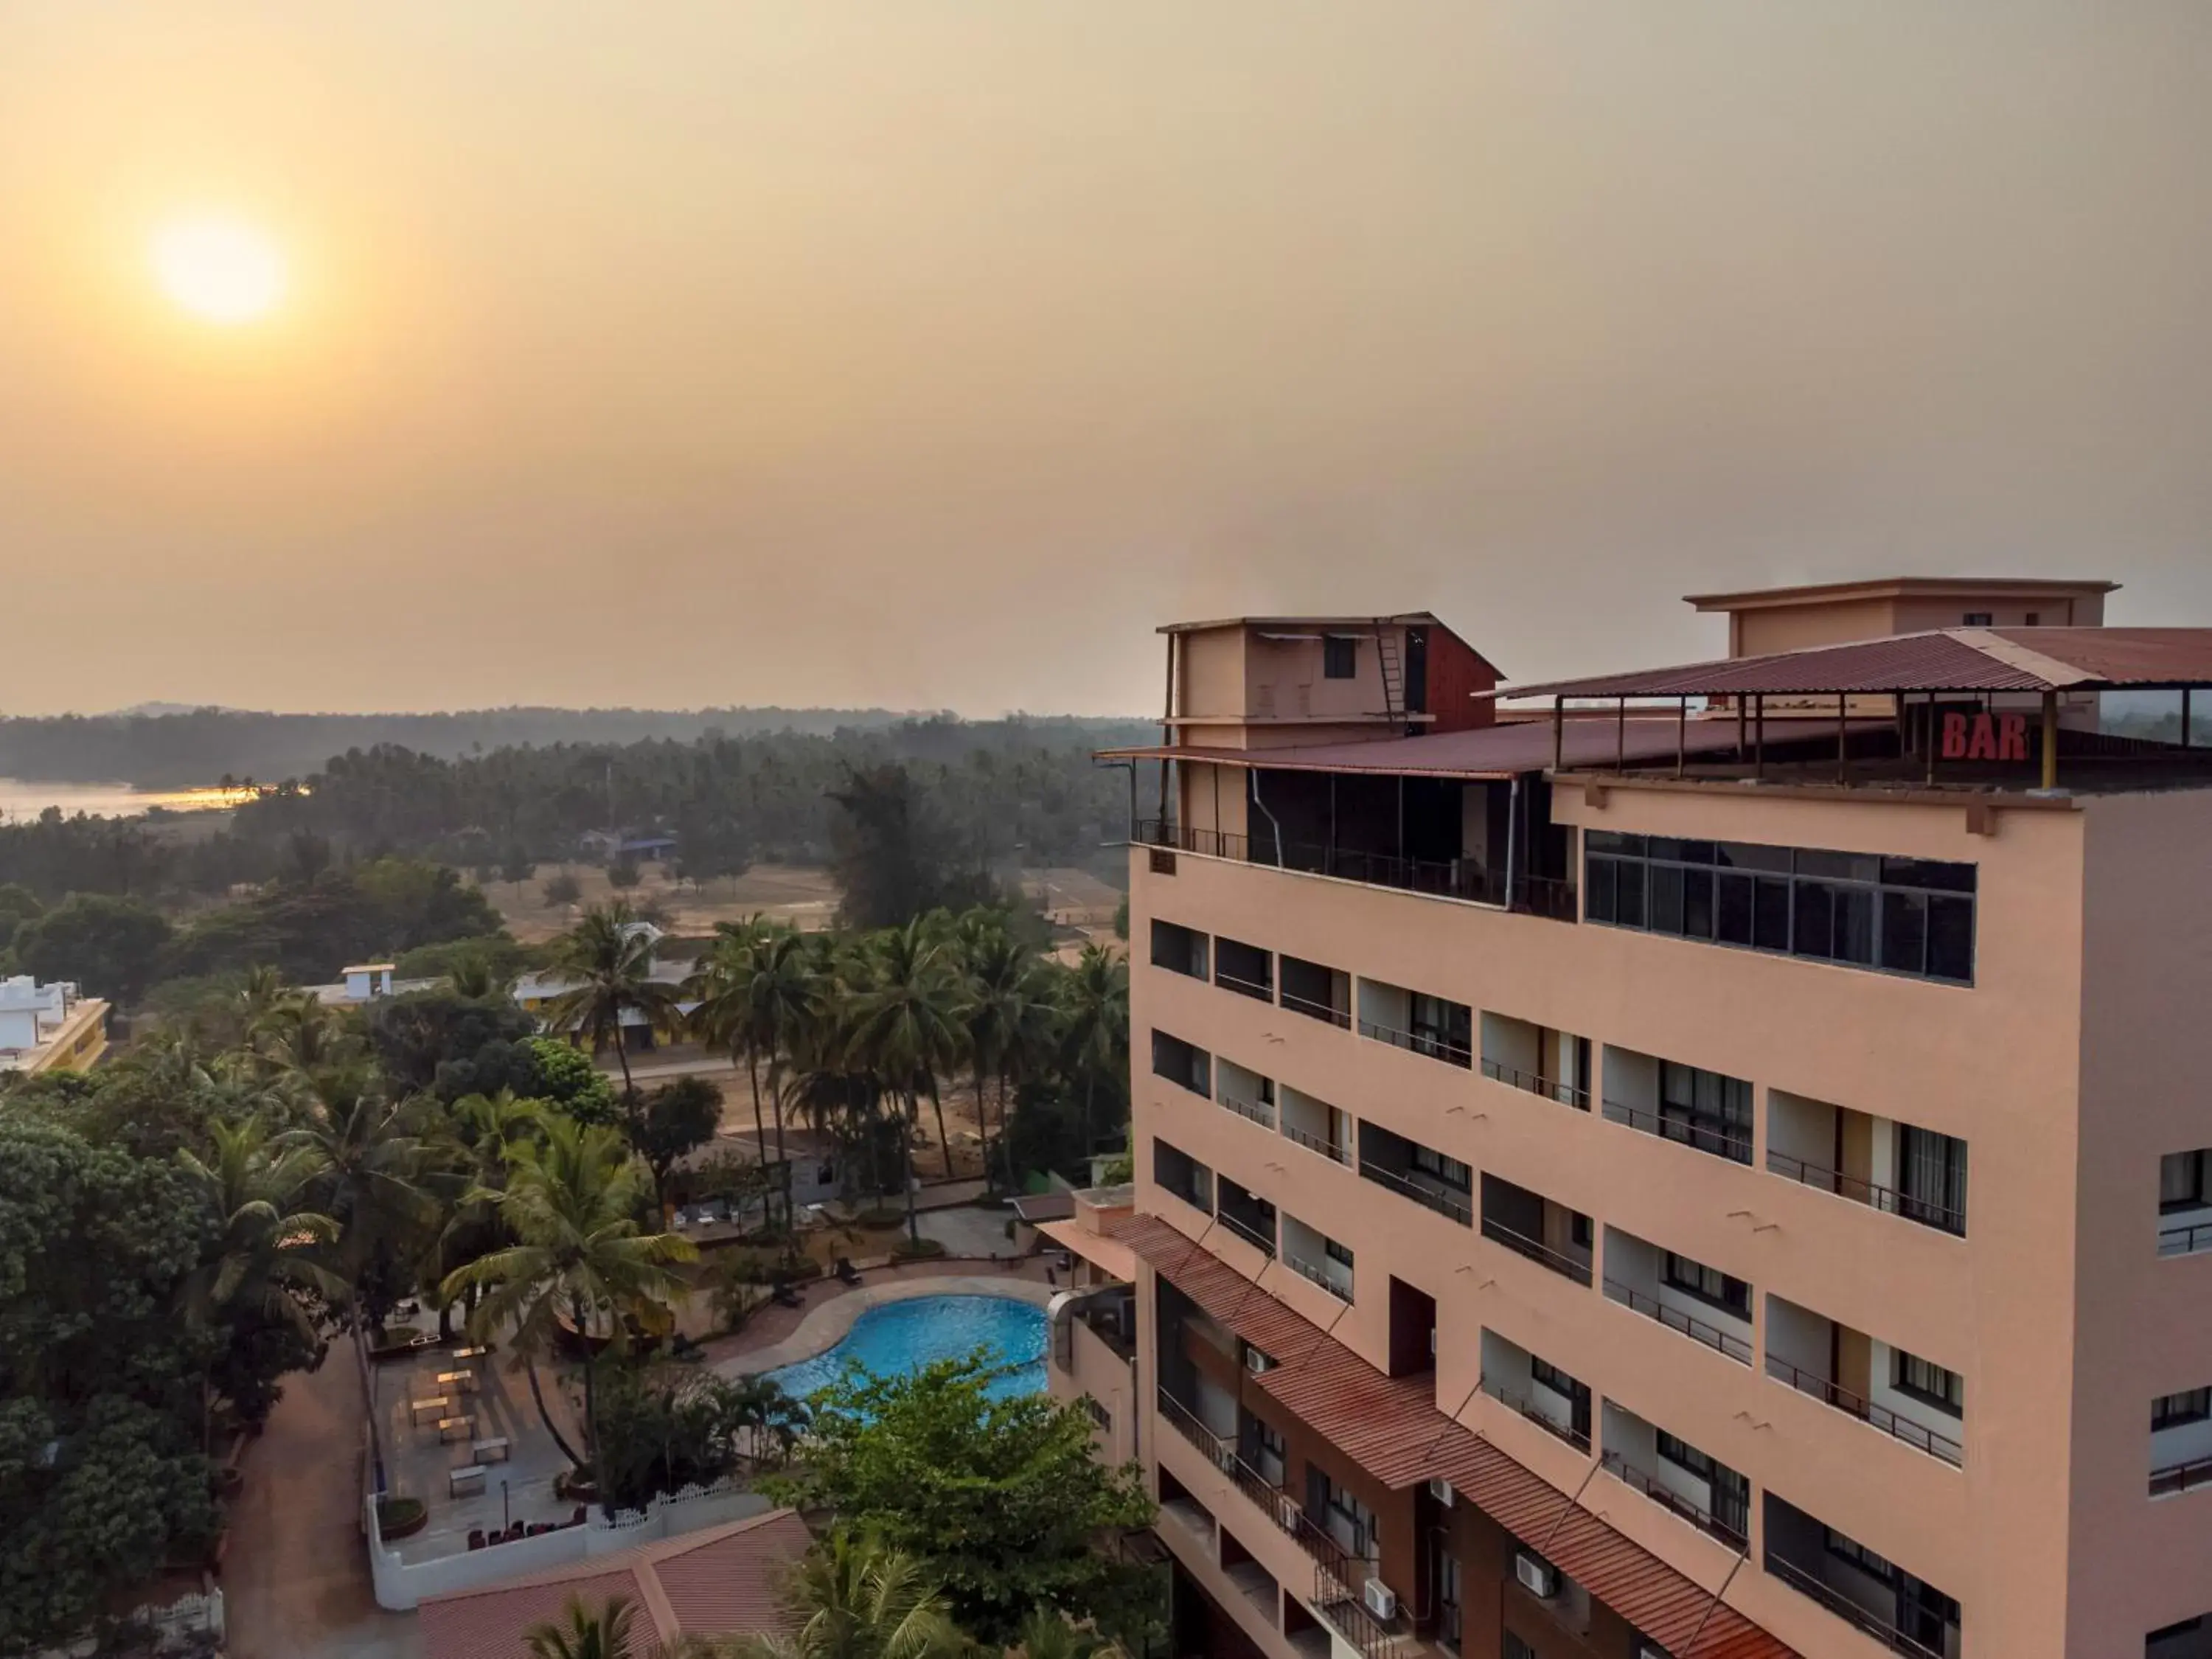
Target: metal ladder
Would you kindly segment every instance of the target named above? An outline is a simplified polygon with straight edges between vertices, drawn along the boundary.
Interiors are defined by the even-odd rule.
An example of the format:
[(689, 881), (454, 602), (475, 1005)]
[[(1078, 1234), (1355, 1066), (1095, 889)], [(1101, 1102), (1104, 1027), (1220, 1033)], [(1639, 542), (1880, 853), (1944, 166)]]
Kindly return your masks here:
[(1396, 638), (1386, 627), (1382, 620), (1377, 619), (1373, 627), (1385, 703), (1384, 714), (1393, 721), (1399, 720), (1403, 713), (1403, 671)]

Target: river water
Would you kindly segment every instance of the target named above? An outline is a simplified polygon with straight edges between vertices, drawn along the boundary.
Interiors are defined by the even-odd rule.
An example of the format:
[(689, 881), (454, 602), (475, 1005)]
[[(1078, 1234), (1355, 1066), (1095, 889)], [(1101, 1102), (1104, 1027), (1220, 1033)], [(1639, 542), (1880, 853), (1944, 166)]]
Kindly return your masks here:
[(73, 783), (27, 781), (0, 777), (0, 822), (13, 823), (35, 819), (47, 806), (58, 806), (66, 816), (84, 813), (111, 816), (135, 815), (155, 805), (182, 811), (235, 805), (235, 799), (214, 787), (183, 790), (138, 790), (121, 783)]

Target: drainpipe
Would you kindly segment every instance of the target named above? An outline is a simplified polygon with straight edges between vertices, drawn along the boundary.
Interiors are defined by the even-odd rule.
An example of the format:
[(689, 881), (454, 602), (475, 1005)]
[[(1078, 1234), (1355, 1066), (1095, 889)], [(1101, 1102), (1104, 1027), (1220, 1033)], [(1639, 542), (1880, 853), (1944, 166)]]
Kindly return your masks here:
[(1275, 862), (1278, 868), (1285, 867), (1282, 836), (1279, 822), (1266, 805), (1261, 795), (1261, 769), (1255, 766), (1250, 772), (1252, 796), (1253, 802), (1267, 819), (1273, 828), (1277, 856)]
[(1511, 781), (1509, 799), (1509, 818), (1506, 862), (1505, 904), (1510, 908), (1516, 889), (1517, 843), (1520, 808), (1521, 775), (1516, 773)]

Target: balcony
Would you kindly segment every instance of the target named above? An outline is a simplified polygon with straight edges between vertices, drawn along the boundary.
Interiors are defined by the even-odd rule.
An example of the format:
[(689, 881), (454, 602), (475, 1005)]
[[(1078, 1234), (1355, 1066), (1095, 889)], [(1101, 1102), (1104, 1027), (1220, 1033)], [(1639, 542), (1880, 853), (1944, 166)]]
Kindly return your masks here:
[(1298, 1090), (1285, 1085), (1279, 1090), (1281, 1133), (1295, 1143), (1339, 1164), (1349, 1167), (1352, 1160), (1351, 1150), (1353, 1126), (1348, 1114)]
[(1156, 1028), (1152, 1034), (1152, 1061), (1153, 1074), (1205, 1099), (1212, 1097), (1211, 1055), (1206, 1051)]
[(2198, 1387), (2154, 1400), (2151, 1413), (2149, 1495), (2156, 1498), (2175, 1496), (2212, 1483), (2212, 1387)]
[(2160, 1222), (2157, 1252), (2160, 1257), (2185, 1255), (2212, 1249), (2212, 1149), (2197, 1149), (2163, 1155), (2160, 1163)]
[(1607, 1120), (1729, 1161), (1748, 1165), (1753, 1160), (1752, 1091), (1749, 1082), (1607, 1044), (1604, 1051), (1604, 1115)]
[(1765, 1569), (1769, 1574), (1905, 1659), (1959, 1659), (1961, 1612), (1959, 1602), (1865, 1547), (1768, 1492), (1765, 1495)]
[(1288, 1267), (1341, 1302), (1351, 1304), (1354, 1299), (1353, 1254), (1351, 1249), (1295, 1217), (1285, 1214), (1281, 1218), (1282, 1259)]
[(1748, 1285), (1711, 1267), (1614, 1229), (1607, 1230), (1605, 1293), (1607, 1298), (1747, 1367), (1753, 1363)]
[(1509, 887), (1504, 872), (1464, 859), (1431, 860), (1353, 850), (1264, 833), (1256, 836), (1182, 826), (1147, 818), (1133, 823), (1131, 839), (1138, 844), (1322, 876), (1361, 884), (1466, 902), (1565, 922), (1578, 921), (1579, 903), (1576, 886), (1571, 880), (1526, 873), (1517, 874)]
[(1587, 1113), (1591, 1109), (1591, 1044), (1589, 1039), (1486, 1012), (1480, 1016), (1480, 1070), (1486, 1078)]
[(1480, 1336), (1481, 1391), (1577, 1451), (1586, 1455), (1590, 1450), (1591, 1394), (1586, 1384), (1529, 1353), (1496, 1332), (1485, 1328)]
[(1212, 1170), (1166, 1141), (1154, 1138), (1154, 1181), (1170, 1194), (1210, 1217), (1214, 1213), (1214, 1176)]
[(1777, 1296), (1768, 1297), (1767, 1370), (1767, 1376), (1953, 1468), (1963, 1467), (1964, 1382), (1957, 1375)]
[(1583, 1287), (1592, 1284), (1591, 1243), (1593, 1235), (1590, 1218), (1557, 1204), (1528, 1189), (1486, 1173), (1481, 1176), (1480, 1231), (1483, 1237)]
[(1770, 1091), (1768, 1171), (1878, 1211), (1960, 1237), (1966, 1236), (1966, 1143), (1962, 1139), (1773, 1089)]
[(1154, 966), (1203, 981), (1209, 978), (1209, 939), (1207, 934), (1156, 917), (1151, 924), (1151, 963)]
[(1361, 979), (1358, 986), (1358, 1030), (1361, 1036), (1462, 1068), (1473, 1067), (1473, 1011), (1468, 1006), (1377, 981)]
[(1345, 971), (1286, 955), (1279, 957), (1280, 977), (1279, 1006), (1342, 1029), (1351, 1028), (1351, 975)]
[(1278, 1253), (1276, 1206), (1225, 1176), (1218, 1178), (1217, 1218), (1224, 1228), (1272, 1258)]
[(1358, 1125), (1361, 1176), (1463, 1226), (1473, 1227), (1475, 1213), (1471, 1200), (1472, 1172), (1465, 1164), (1364, 1121)]
[(1738, 1553), (1748, 1547), (1750, 1486), (1747, 1478), (1692, 1446), (1609, 1401), (1604, 1407), (1606, 1450), (1600, 1461), (1610, 1474), (1644, 1497)]
[(1275, 1127), (1275, 1085), (1272, 1080), (1224, 1058), (1215, 1060), (1213, 1070), (1216, 1101), (1223, 1107), (1272, 1132)]
[(1272, 953), (1263, 949), (1224, 936), (1214, 940), (1214, 983), (1238, 994), (1267, 1003), (1274, 1002), (1273, 960)]

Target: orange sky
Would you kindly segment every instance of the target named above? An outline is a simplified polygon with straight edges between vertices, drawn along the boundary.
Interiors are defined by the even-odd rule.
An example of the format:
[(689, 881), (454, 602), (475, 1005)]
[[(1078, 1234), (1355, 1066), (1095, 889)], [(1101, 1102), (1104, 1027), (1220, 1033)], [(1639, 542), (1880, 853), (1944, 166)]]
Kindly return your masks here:
[[(1118, 712), (1158, 706), (1158, 620), (1248, 610), (1435, 608), (1518, 678), (1703, 653), (1719, 639), (1676, 595), (1761, 580), (1957, 569), (2119, 578), (2113, 621), (2212, 621), (2211, 5), (1834, 0), (1641, 5), (1465, 0), (984, 0), (247, 4), (10, 0), (0, 9), (0, 556), (9, 574), (0, 710), (25, 713), (166, 699), (293, 708), (772, 702)], [(153, 288), (145, 246), (167, 217), (227, 212), (266, 228), (289, 251), (290, 299), (264, 323), (226, 331), (185, 320)]]

